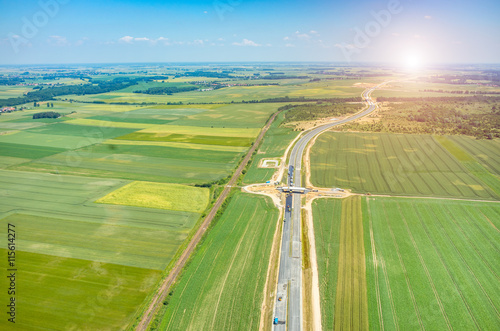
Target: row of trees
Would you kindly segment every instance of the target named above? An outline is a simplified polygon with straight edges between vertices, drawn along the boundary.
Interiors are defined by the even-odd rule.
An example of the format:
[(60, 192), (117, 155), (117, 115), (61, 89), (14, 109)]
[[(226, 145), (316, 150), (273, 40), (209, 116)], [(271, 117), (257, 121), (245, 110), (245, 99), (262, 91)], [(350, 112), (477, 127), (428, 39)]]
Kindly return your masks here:
[(33, 119), (48, 118), (58, 118), (62, 115), (56, 112), (50, 111), (48, 112), (42, 112), (33, 114)]
[(138, 90), (133, 92), (135, 93), (139, 93), (155, 95), (165, 95), (163, 94), (171, 95), (175, 93), (186, 92), (196, 90), (199, 88), (196, 86), (187, 86), (179, 87), (173, 86), (171, 87), (153, 87), (149, 88), (146, 90)]

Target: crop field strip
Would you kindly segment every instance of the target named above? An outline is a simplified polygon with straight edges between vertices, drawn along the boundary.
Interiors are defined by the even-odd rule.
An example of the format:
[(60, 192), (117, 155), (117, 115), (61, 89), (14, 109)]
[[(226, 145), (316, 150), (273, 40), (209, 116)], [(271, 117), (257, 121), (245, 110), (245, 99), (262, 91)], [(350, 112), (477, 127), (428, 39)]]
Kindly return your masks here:
[[(59, 181), (58, 176), (42, 174), (0, 171), (3, 192), (8, 192), (0, 203), (0, 214), (4, 220), (19, 223), (24, 228), (33, 230), (25, 234), (20, 241), (25, 250), (35, 253), (54, 254), (85, 259), (91, 255), (95, 261), (118, 263), (133, 266), (141, 266), (161, 270), (167, 265), (178, 247), (199, 217), (199, 213), (96, 204), (93, 201), (127, 182), (113, 180), (93, 179), (65, 176)], [(104, 246), (109, 248), (100, 250)], [(27, 206), (26, 199), (30, 201)]]
[(449, 139), (453, 141), (462, 148), (468, 153), (476, 158), (490, 171), (500, 177), (500, 144), (499, 140), (494, 140), (490, 141), (486, 140), (475, 140), (469, 137), (451, 136)]
[(334, 316), (338, 274), (338, 263), (339, 251), (342, 202), (336, 199), (318, 199), (314, 201), (313, 208), (314, 217), (313, 217), (318, 265), (318, 270), (320, 291), (322, 328), (330, 330), (334, 330)]
[[(110, 263), (100, 263), (85, 259), (71, 258), (16, 250), (16, 259), (18, 263), (18, 276), (22, 281), (17, 282), (18, 292), (22, 294), (16, 297), (16, 305), (22, 317), (16, 320), (16, 330), (50, 329), (55, 330), (71, 329), (84, 325), (90, 329), (122, 329), (126, 328), (135, 311), (154, 284), (160, 278), (161, 271), (127, 266)], [(0, 319), (0, 329), (7, 330), (13, 330), (6, 319)], [(7, 277), (2, 277), (0, 284), (3, 288), (7, 288)], [(7, 250), (1, 247), (0, 253), (7, 256)]]
[[(492, 149), (489, 150), (484, 154), (479, 154), (475, 157), (470, 155), (452, 140), (446, 137), (438, 137), (435, 138), (475, 176), (480, 179), (488, 186), (500, 197), (500, 178), (498, 175), (499, 170), (498, 168), (499, 164), (496, 163), (495, 158), (500, 156), (494, 153), (500, 153), (500, 145), (498, 150)], [(494, 143), (492, 144), (482, 144), (476, 143), (474, 149), (476, 154), (483, 146), (491, 147)], [(484, 162), (489, 160), (489, 164)], [(483, 161), (479, 156), (482, 155)], [(492, 157), (494, 161), (490, 161)], [(484, 161), (485, 157), (488, 159)]]
[[(369, 277), (369, 307), (377, 307), (378, 316), (370, 321), (370, 328), (399, 328), (452, 329), (492, 328), (500, 322), (498, 290), (500, 267), (494, 262), (500, 251), (498, 244), (500, 234), (494, 223), (489, 220), (492, 216), (498, 218), (500, 207), (497, 203), (479, 202), (439, 201), (424, 199), (382, 198), (368, 198), (363, 208), (369, 212), (364, 213), (365, 223), (370, 225), (369, 231), (365, 230), (365, 242), (370, 243), (372, 256), (367, 259), (367, 274), (378, 277)], [(372, 235), (374, 240), (366, 239)], [(391, 236), (386, 236), (388, 230)], [(390, 294), (396, 292), (397, 296)]]
[(270, 250), (275, 229), (277, 212), (268, 199), (236, 192), (225, 212), (200, 244), (199, 248), (179, 280), (170, 299), (160, 329), (173, 330), (197, 330), (204, 329), (237, 330), (246, 330), (258, 327), (260, 319), (260, 310)]
[(353, 197), (343, 200), (342, 207), (338, 263), (338, 278), (335, 303), (334, 328), (337, 330), (349, 329), (354, 330), (368, 330), (368, 325), (367, 296), (366, 289), (365, 256), (363, 238), (361, 234), (363, 233), (363, 228), (361, 212), (361, 197)]
[[(390, 134), (326, 133), (318, 138), (316, 143), (311, 152), (311, 179), (314, 185), (323, 187), (342, 186), (353, 189), (357, 192), (363, 192), (399, 195), (411, 195), (457, 197), (480, 199), (499, 199), (498, 195), (482, 180), (456, 159), (431, 136), (401, 135)], [(348, 166), (354, 164), (358, 165), (356, 167)]]

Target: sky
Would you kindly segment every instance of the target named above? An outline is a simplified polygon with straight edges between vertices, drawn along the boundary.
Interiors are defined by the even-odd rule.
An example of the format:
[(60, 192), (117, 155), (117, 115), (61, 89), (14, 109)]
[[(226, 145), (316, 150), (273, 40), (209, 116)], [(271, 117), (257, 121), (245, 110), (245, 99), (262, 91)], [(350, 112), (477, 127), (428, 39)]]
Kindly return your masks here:
[(410, 65), (460, 63), (500, 63), (500, 1), (494, 0), (465, 1), (461, 0), (361, 0), (355, 1), (295, 0), (257, 1), (253, 0), (127, 1), (62, 0), (14, 1), (0, 0), (0, 65), (17, 64), (172, 62), (343, 62), (378, 62)]

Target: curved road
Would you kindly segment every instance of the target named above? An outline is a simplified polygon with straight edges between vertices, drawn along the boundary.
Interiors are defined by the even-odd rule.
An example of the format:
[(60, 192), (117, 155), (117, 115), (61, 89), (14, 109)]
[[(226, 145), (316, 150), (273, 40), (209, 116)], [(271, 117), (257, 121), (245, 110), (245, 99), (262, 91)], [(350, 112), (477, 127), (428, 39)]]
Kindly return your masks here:
[[(278, 324), (274, 325), (274, 330), (287, 330), (298, 331), (302, 329), (302, 275), (301, 218), (301, 195), (292, 194), (286, 197), (283, 231), (280, 260), (277, 293), (277, 297), (282, 299), (275, 302), (275, 313), (274, 317), (278, 319)], [(376, 104), (370, 99), (370, 95), (373, 91), (387, 82), (385, 82), (363, 92), (362, 96), (368, 104), (368, 108), (365, 110), (345, 119), (320, 126), (308, 132), (295, 144), (290, 155), (289, 166), (294, 166), (293, 185), (299, 187), (302, 185), (301, 180), (301, 168), (303, 152), (308, 144), (315, 136), (332, 127), (352, 121), (367, 115), (375, 110)]]

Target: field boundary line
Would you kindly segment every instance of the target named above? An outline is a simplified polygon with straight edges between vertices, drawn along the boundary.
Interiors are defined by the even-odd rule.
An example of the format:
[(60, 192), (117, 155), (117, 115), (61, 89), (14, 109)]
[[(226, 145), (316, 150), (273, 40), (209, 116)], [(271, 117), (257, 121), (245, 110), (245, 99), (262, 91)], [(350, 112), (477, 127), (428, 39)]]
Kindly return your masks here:
[(168, 275), (164, 279), (144, 312), (140, 321), (136, 328), (139, 331), (145, 331), (158, 311), (170, 288), (177, 279), (194, 250), (204, 235), (222, 204), (226, 199), (233, 186), (235, 185), (247, 164), (274, 120), (278, 114), (282, 112), (282, 110), (274, 113), (269, 119), (248, 151), (246, 155), (238, 167), (229, 181), (225, 186), (223, 191), (202, 223), (181, 255)]
[(308, 235), (310, 244), (309, 247), (310, 252), (309, 257), (310, 262), (312, 271), (312, 308), (313, 330), (318, 331), (322, 331), (321, 314), (321, 306), (319, 286), (319, 280), (318, 265), (316, 253), (316, 249), (314, 229), (312, 204), (315, 199), (315, 197), (306, 203), (306, 223), (308, 230)]

